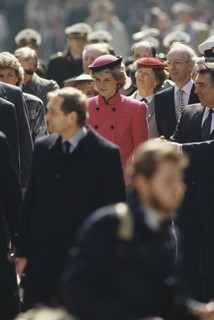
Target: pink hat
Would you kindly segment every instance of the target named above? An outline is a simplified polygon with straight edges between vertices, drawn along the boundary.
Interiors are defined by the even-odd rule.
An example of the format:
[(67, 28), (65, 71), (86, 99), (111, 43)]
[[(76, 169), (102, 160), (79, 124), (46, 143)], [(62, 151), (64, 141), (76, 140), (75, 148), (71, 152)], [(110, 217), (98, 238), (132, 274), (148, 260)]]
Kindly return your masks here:
[(109, 54), (105, 55), (103, 55), (96, 58), (92, 64), (88, 66), (89, 69), (93, 71), (100, 71), (104, 69), (107, 69), (112, 68), (117, 65), (119, 65), (122, 61), (122, 56), (116, 56)]
[(137, 70), (138, 69), (142, 67), (146, 68), (161, 69), (165, 69), (165, 66), (163, 62), (156, 58), (150, 57), (147, 57), (139, 59), (136, 61), (137, 66)]

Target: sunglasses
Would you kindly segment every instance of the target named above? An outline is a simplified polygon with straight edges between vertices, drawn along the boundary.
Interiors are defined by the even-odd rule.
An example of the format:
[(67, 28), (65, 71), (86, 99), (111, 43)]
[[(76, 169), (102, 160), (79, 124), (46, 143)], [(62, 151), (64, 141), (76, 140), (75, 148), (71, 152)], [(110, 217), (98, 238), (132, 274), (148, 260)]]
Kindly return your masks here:
[(25, 68), (24, 72), (29, 75), (33, 75), (34, 74), (34, 70), (29, 70), (31, 69), (27, 70)]

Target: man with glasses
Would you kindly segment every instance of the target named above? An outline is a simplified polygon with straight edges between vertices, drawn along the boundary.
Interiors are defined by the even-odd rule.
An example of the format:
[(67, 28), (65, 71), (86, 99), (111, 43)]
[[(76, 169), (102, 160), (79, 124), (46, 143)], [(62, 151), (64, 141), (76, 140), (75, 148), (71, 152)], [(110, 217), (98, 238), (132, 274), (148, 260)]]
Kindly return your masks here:
[(14, 54), (19, 61), (22, 66), (24, 70), (24, 80), (22, 85), (22, 89), (24, 93), (32, 94), (36, 96), (42, 100), (45, 107), (46, 107), (47, 103), (47, 93), (51, 91), (53, 91), (59, 88), (58, 84), (53, 80), (48, 80), (41, 77), (36, 73), (36, 71), (38, 64), (38, 58), (37, 54), (35, 50), (28, 47), (24, 47), (16, 50)]
[(48, 64), (46, 76), (48, 79), (52, 79), (56, 80), (59, 86), (63, 88), (63, 83), (66, 79), (80, 75), (83, 71), (82, 62), (82, 55), (83, 49), (87, 42), (87, 35), (93, 30), (88, 24), (84, 23), (78, 23), (65, 28), (65, 33), (67, 37), (67, 48), (63, 52), (59, 52), (51, 56)]
[(159, 134), (165, 136), (166, 139), (169, 139), (174, 132), (178, 121), (183, 110), (186, 105), (199, 102), (198, 96), (194, 92), (195, 86), (191, 77), (195, 64), (196, 58), (196, 54), (191, 48), (184, 44), (178, 42), (174, 42), (171, 48), (168, 53), (168, 58), (167, 65), (170, 76), (173, 81), (174, 81), (175, 85), (155, 95), (155, 109), (157, 125), (158, 130)]

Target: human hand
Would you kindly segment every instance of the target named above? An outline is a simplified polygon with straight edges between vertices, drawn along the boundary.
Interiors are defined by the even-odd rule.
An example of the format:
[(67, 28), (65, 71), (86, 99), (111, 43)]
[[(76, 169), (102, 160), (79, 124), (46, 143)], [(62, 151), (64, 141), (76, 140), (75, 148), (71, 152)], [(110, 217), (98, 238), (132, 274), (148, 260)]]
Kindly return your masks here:
[(24, 270), (27, 265), (27, 258), (25, 257), (19, 257), (15, 259), (16, 263), (16, 271), (19, 276), (20, 277)]
[(214, 303), (212, 300), (211, 302), (204, 304), (206, 303), (198, 303), (192, 308), (191, 313), (196, 316), (201, 320), (214, 320)]

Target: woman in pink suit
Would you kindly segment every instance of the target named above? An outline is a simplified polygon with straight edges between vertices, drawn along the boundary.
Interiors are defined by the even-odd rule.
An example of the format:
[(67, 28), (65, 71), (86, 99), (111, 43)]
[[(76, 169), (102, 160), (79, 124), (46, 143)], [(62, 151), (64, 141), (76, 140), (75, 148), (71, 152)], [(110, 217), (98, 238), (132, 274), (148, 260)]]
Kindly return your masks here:
[(101, 135), (112, 142), (116, 144), (120, 147), (123, 167), (125, 167), (127, 159), (132, 156), (136, 147), (141, 143), (147, 140), (148, 138), (147, 108), (145, 103), (122, 95), (119, 90), (125, 84), (126, 76), (124, 64), (122, 62), (122, 57), (118, 57), (111, 55), (102, 55), (94, 60), (94, 62), (89, 66), (96, 90), (98, 91), (98, 95), (89, 99), (89, 116), (88, 123)]

